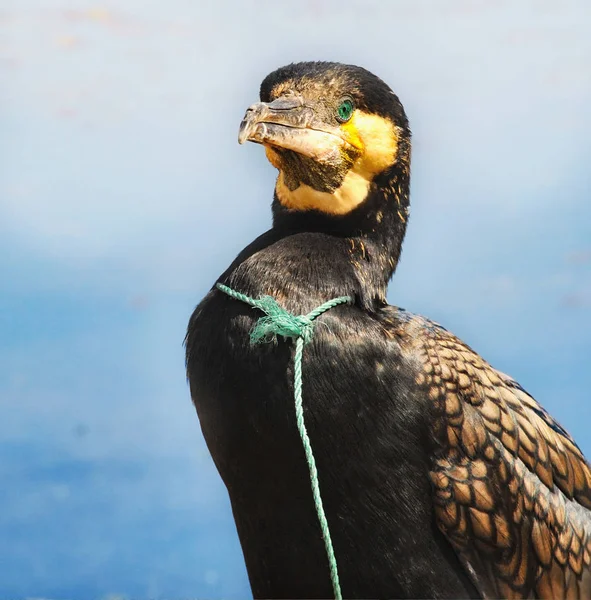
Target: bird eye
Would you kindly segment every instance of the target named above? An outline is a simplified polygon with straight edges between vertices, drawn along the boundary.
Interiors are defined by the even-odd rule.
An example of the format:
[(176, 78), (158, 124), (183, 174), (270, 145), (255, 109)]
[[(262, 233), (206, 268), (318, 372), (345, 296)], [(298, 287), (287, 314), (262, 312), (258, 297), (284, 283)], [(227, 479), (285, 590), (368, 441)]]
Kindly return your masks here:
[(353, 113), (354, 109), (354, 105), (352, 100), (348, 98), (343, 99), (338, 107), (336, 116), (337, 120), (344, 123), (350, 119)]

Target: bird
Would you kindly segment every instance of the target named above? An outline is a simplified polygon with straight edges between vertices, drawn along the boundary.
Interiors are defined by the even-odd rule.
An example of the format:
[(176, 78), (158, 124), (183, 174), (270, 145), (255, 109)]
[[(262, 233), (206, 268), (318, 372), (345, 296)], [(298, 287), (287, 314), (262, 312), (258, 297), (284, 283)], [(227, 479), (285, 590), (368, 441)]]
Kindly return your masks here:
[(262, 312), (223, 293), (220, 284), (254, 299), (270, 297), (289, 314), (304, 315), (335, 296), (351, 298), (320, 316), (302, 355), (303, 413), (316, 464), (320, 493), (332, 541), (343, 598), (591, 598), (591, 468), (573, 438), (517, 381), (502, 373), (440, 324), (387, 303), (385, 292), (398, 264), (409, 217), (411, 134), (406, 113), (398, 97), (384, 81), (364, 68), (333, 62), (299, 62), (276, 69), (261, 82), (259, 101), (248, 108), (240, 126), (239, 141), (259, 144), (278, 173), (272, 199), (272, 227), (241, 251), (192, 313), (185, 338), (187, 378), (205, 442), (226, 487), (254, 598), (325, 598), (333, 596), (329, 561), (310, 486), (310, 475), (294, 412), (294, 339), (280, 337), (255, 345), (248, 339)]

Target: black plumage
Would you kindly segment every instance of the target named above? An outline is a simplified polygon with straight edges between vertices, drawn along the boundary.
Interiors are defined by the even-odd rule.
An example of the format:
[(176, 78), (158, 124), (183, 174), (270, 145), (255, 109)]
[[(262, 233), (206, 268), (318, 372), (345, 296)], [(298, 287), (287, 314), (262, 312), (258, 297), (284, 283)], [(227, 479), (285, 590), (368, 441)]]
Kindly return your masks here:
[[(273, 227), (242, 251), (218, 281), (255, 298), (269, 294), (293, 314), (304, 314), (333, 297), (352, 296), (355, 304), (338, 306), (321, 317), (304, 355), (304, 409), (345, 597), (449, 598), (554, 597), (591, 598), (591, 470), (573, 440), (519, 385), (496, 370), (441, 326), (385, 303), (386, 286), (398, 262), (409, 213), (410, 133), (403, 107), (385, 83), (364, 69), (333, 63), (298, 63), (273, 72), (262, 82), (260, 103), (248, 109), (240, 137), (264, 144), (269, 159), (280, 171), (273, 203)], [(227, 489), (255, 598), (326, 598), (332, 595), (328, 564), (311, 494), (308, 470), (296, 427), (293, 403), (293, 342), (280, 339), (276, 344), (249, 345), (249, 332), (262, 314), (212, 288), (192, 315), (187, 334), (187, 372), (205, 440)], [(344, 122), (337, 117), (344, 98), (353, 103), (356, 112)]]

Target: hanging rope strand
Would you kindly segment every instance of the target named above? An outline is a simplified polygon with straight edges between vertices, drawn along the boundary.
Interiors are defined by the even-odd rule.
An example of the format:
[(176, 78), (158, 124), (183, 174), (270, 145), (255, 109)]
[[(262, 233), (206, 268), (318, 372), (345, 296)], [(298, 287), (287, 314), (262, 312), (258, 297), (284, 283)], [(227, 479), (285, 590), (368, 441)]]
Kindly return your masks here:
[(267, 296), (255, 299), (234, 290), (218, 282), (216, 287), (227, 295), (262, 311), (266, 315), (259, 319), (250, 334), (250, 340), (253, 345), (263, 341), (270, 341), (276, 339), (277, 335), (297, 340), (294, 356), (294, 390), (296, 423), (303, 446), (308, 466), (313, 497), (329, 564), (331, 581), (335, 600), (342, 600), (338, 569), (328, 523), (322, 501), (316, 463), (304, 419), (302, 386), (303, 386), (302, 372), (303, 352), (305, 344), (311, 341), (313, 335), (314, 321), (325, 312), (336, 306), (353, 302), (353, 298), (346, 296), (335, 298), (321, 305), (306, 315), (293, 315), (280, 306), (274, 298)]
[(322, 501), (316, 464), (304, 419), (302, 396), (302, 363), (304, 340), (300, 336), (296, 341), (296, 349), (294, 359), (294, 384), (296, 420), (298, 429), (305, 452), (309, 470), (313, 497), (328, 559), (333, 590), (336, 600), (342, 600), (342, 596), (336, 559), (329, 528)]

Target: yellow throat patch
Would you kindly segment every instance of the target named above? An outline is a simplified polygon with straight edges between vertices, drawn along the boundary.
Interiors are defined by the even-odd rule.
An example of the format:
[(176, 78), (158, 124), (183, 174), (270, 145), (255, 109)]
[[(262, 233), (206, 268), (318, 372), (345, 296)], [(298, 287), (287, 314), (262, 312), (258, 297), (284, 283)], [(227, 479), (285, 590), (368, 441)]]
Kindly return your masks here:
[(332, 192), (319, 191), (306, 184), (301, 184), (291, 191), (285, 183), (279, 156), (271, 147), (266, 146), (266, 155), (270, 162), (280, 171), (276, 185), (277, 198), (284, 207), (294, 210), (315, 210), (334, 215), (343, 215), (349, 213), (362, 203), (368, 195), (370, 184), (377, 175), (394, 164), (397, 158), (400, 129), (386, 118), (373, 114), (369, 114), (357, 109), (349, 121), (342, 124), (341, 128), (349, 142), (360, 150), (360, 154), (338, 188)]

